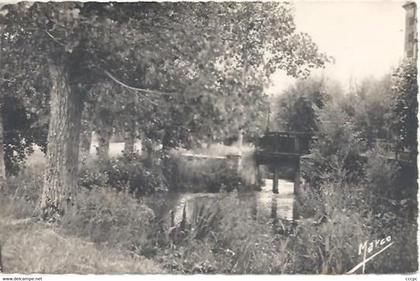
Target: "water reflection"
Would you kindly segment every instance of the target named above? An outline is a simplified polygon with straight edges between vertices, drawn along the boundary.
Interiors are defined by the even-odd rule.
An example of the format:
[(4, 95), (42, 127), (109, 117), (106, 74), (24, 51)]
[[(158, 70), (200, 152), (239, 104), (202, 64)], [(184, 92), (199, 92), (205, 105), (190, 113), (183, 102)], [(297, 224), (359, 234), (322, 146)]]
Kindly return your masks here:
[(273, 183), (271, 179), (265, 179), (264, 182), (265, 183), (260, 192), (255, 192), (256, 199), (259, 212), (258, 216), (261, 217), (271, 217), (269, 218), (292, 220), (293, 218), (293, 192), (294, 186), (292, 182), (285, 180), (279, 179), (278, 183), (279, 191), (278, 195), (272, 192), (272, 187)]
[[(293, 190), (294, 186), (292, 182), (280, 179), (279, 182), (279, 193), (275, 195), (272, 191), (272, 185), (273, 183), (271, 179), (265, 179), (260, 191), (238, 193), (238, 196), (244, 208), (249, 208), (242, 213), (250, 215), (256, 220), (272, 221), (276, 225), (280, 220), (293, 220), (293, 212), (294, 196)], [(184, 214), (189, 222), (195, 206), (203, 204), (210, 204), (227, 195), (220, 193), (164, 193), (147, 198), (145, 203), (149, 205), (154, 211), (157, 218), (171, 224), (181, 222)]]

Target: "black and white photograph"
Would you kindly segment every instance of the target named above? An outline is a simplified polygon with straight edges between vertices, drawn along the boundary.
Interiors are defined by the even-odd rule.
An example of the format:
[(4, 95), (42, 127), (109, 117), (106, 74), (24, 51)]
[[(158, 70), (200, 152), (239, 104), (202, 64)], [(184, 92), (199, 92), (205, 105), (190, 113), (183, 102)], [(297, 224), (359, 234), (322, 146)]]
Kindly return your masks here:
[(415, 281), (418, 270), (418, 180), (417, 159), (418, 103), (417, 60), (418, 56), (417, 5), (415, 1), (316, 1), (118, 2), (26, 2), (0, 0), (0, 278), (4, 281), (54, 280), (73, 274), (72, 280), (94, 275), (96, 281), (109, 274), (118, 279), (125, 275), (229, 275), (332, 275), (339, 279), (347, 275), (393, 275), (397, 280)]

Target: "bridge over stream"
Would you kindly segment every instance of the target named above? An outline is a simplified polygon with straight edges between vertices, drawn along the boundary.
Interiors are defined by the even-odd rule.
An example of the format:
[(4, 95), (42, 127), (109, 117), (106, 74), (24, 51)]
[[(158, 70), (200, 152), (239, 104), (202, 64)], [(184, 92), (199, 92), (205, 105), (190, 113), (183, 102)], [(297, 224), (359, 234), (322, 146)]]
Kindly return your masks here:
[[(316, 138), (315, 134), (303, 132), (283, 131), (285, 132), (267, 132), (256, 141), (255, 157), (257, 168), (260, 172), (260, 165), (266, 165), (272, 170), (273, 188), (273, 193), (278, 193), (278, 183), (280, 171), (286, 169), (292, 170), (292, 179), (294, 182), (294, 188), (295, 192), (299, 188), (300, 178), (300, 166), (301, 158), (310, 153), (310, 145)], [(382, 149), (384, 154), (383, 157), (392, 162), (398, 162), (402, 167), (407, 167), (411, 170), (416, 168), (416, 154), (400, 148), (392, 142), (380, 139), (373, 139), (371, 144)], [(366, 153), (361, 153), (359, 157), (366, 158)]]
[[(310, 146), (317, 138), (314, 134), (302, 132), (292, 132), (267, 132), (252, 145), (242, 150), (231, 150), (213, 155), (208, 153), (186, 152), (181, 153), (182, 158), (188, 163), (199, 166), (204, 162), (212, 161), (226, 164), (232, 172), (238, 172), (241, 177), (248, 176), (260, 187), (259, 192), (241, 194), (241, 199), (252, 207), (253, 216), (258, 216), (267, 217), (267, 210), (271, 210), (269, 216), (275, 220), (279, 219), (295, 221), (298, 217), (299, 211), (296, 204), (295, 197), (300, 188), (301, 164), (311, 159)], [(173, 198), (174, 221), (181, 221), (184, 213), (189, 214), (193, 213), (194, 202), (211, 202), (220, 198), (218, 194), (200, 193), (189, 194), (185, 193)], [(397, 161), (400, 165), (412, 168), (403, 170), (415, 170), (416, 166), (412, 156), (409, 152), (396, 149), (396, 146), (383, 140), (374, 139), (371, 147), (381, 147), (383, 157), (389, 161)], [(366, 153), (360, 153), (361, 159), (368, 159)], [(264, 179), (260, 182), (256, 179)], [(409, 178), (413, 178), (410, 174)]]
[(282, 168), (290, 168), (293, 170), (294, 190), (297, 190), (300, 180), (300, 160), (301, 156), (308, 154), (311, 141), (314, 139), (313, 135), (309, 133), (299, 132), (266, 132), (266, 134), (257, 140), (255, 154), (255, 158), (258, 170), (260, 171), (260, 165), (265, 165), (271, 168), (273, 172), (273, 193), (279, 193), (278, 187), (279, 173)]

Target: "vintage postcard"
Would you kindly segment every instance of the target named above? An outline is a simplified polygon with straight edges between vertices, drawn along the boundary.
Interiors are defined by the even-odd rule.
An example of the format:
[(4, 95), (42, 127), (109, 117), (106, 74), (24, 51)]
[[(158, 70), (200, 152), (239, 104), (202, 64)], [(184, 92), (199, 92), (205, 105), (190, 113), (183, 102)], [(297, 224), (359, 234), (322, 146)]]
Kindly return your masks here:
[(254, 274), (319, 276), (332, 275), (338, 280), (351, 274), (368, 278), (374, 274), (386, 274), (398, 280), (414, 281), (418, 270), (417, 99), (417, 58), (418, 54), (417, 3), (413, 1), (133, 2), (21, 2), (0, 0), (0, 279), (13, 281), (67, 278), (121, 278), (122, 273), (138, 278), (146, 274), (179, 275), (204, 274), (245, 275)]

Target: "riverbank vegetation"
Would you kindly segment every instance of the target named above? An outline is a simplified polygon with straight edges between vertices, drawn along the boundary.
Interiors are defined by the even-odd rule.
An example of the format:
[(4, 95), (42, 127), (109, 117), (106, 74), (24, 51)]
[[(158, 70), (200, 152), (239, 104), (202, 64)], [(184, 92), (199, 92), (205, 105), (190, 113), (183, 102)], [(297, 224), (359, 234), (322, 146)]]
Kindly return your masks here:
[[(407, 61), (381, 80), (369, 79), (345, 92), (338, 84), (323, 77), (310, 76), (311, 70), (324, 66), (333, 60), (320, 50), (307, 34), (297, 32), (293, 19), (293, 7), (286, 3), (23, 3), (0, 6), (1, 54), (0, 85), (0, 268), (7, 273), (279, 273), (343, 274), (360, 262), (359, 244), (390, 236), (394, 245), (366, 266), (366, 273), (404, 273), (417, 271), (417, 173), (415, 161), (417, 154), (416, 120), (417, 70), (413, 62)], [(301, 158), (301, 182), (294, 195), (296, 221), (286, 220), (277, 215), (277, 196), (273, 200), (270, 217), (259, 216), (256, 204), (261, 180), (255, 166), (253, 150), (258, 136), (271, 129), (308, 132), (314, 135), (309, 154)], [(272, 74), (280, 70), (297, 79), (295, 84), (270, 102), (265, 92)], [(179, 213), (167, 195), (178, 196), (185, 193), (210, 195), (193, 202), (183, 202)], [(114, 137), (125, 141), (123, 154), (110, 157), (110, 142)], [(97, 137), (95, 157), (91, 155), (93, 131)], [(389, 157), (398, 151), (402, 158)], [(136, 141), (141, 141), (141, 151), (136, 148)]]
[[(379, 152), (374, 153), (362, 169), (366, 175), (359, 183), (336, 180), (321, 183), (318, 189), (308, 188), (296, 196), (299, 212), (302, 216), (296, 226), (279, 218), (268, 219), (256, 218), (248, 201), (240, 201), (241, 195), (237, 191), (223, 194), (217, 201), (195, 203), (188, 221), (171, 224), (169, 214), (165, 217), (155, 215), (142, 198), (136, 198), (122, 190), (101, 186), (82, 187), (77, 211), (41, 224), (34, 210), (38, 210), (41, 180), (32, 181), (42, 176), (26, 172), (10, 181), (10, 195), (3, 197), (13, 199), (2, 203), (2, 215), (9, 217), (10, 225), (4, 228), (6, 236), (11, 227), (18, 227), (21, 231), (13, 238), (3, 236), (4, 245), (3, 249), (4, 263), (21, 272), (23, 267), (14, 267), (14, 260), (25, 252), (18, 247), (31, 247), (36, 242), (15, 243), (16, 239), (40, 239), (54, 248), (53, 241), (63, 239), (70, 243), (87, 244), (89, 249), (76, 248), (80, 255), (68, 256), (67, 263), (74, 266), (62, 268), (52, 260), (25, 261), (29, 263), (49, 263), (35, 267), (29, 267), (23, 270), (56, 270), (60, 272), (82, 271), (80, 256), (98, 260), (87, 272), (103, 272), (113, 267), (107, 267), (107, 262), (83, 252), (87, 251), (113, 258), (108, 251), (114, 251), (127, 258), (127, 265), (119, 262), (114, 272), (151, 272), (198, 273), (344, 273), (361, 260), (358, 251), (359, 243), (391, 235), (395, 245), (365, 268), (372, 272), (408, 272), (416, 269), (416, 245), (415, 238), (417, 227), (415, 222), (416, 214), (413, 210), (414, 200), (401, 200), (386, 198), (382, 189), (384, 182), (390, 188), (399, 182), (393, 174), (399, 171), (382, 159)], [(137, 263), (147, 257), (146, 268)], [(26, 233), (33, 230), (43, 237), (33, 236)], [(21, 226), (12, 224), (23, 219), (25, 223)], [(390, 173), (377, 174), (379, 170), (385, 170)], [(49, 235), (62, 237), (52, 239)]]

